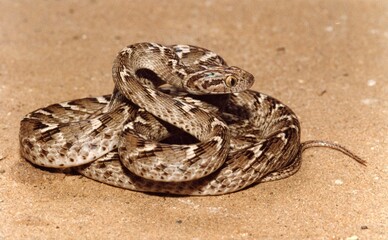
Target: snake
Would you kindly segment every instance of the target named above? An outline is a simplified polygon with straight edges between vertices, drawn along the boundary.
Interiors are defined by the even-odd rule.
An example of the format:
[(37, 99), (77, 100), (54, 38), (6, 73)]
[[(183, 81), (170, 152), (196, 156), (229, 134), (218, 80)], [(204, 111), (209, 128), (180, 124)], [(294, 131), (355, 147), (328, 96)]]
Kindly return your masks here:
[(207, 49), (191, 45), (165, 45), (147, 42), (130, 45), (122, 49), (117, 55), (113, 63), (112, 74), (115, 86), (112, 94), (96, 97), (83, 98), (54, 104), (36, 110), (26, 115), (21, 121), (19, 136), (21, 156), (36, 166), (47, 168), (64, 169), (72, 169), (86, 177), (106, 184), (135, 191), (179, 195), (220, 195), (235, 192), (257, 184), (286, 178), (296, 173), (300, 169), (303, 151), (311, 147), (326, 147), (340, 151), (365, 166), (367, 162), (338, 143), (321, 140), (300, 141), (300, 124), (297, 116), (289, 107), (273, 97), (250, 89), (254, 82), (254, 75), (236, 66), (229, 66), (221, 56)]

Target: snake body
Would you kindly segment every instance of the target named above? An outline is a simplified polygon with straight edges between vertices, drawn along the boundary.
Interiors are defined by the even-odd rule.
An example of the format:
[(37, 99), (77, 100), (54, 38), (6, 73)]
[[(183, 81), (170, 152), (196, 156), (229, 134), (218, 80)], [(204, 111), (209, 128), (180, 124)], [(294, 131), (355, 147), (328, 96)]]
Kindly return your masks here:
[[(31, 112), (21, 122), (20, 134), (21, 152), (22, 156), (34, 164), (45, 167), (56, 168), (74, 168), (81, 174), (89, 178), (108, 184), (137, 191), (166, 193), (185, 195), (218, 195), (237, 191), (253, 184), (285, 178), (295, 173), (300, 168), (302, 151), (309, 147), (329, 147), (341, 151), (364, 165), (364, 161), (341, 146), (330, 142), (318, 141), (300, 142), (300, 124), (292, 110), (274, 98), (249, 89), (255, 80), (251, 74), (237, 67), (228, 66), (220, 56), (209, 50), (195, 46), (183, 45), (166, 46), (154, 43), (140, 43), (131, 45), (120, 51), (114, 62), (112, 73), (115, 86), (113, 94), (94, 98), (85, 98), (51, 105)], [(164, 87), (167, 82), (171, 87)]]

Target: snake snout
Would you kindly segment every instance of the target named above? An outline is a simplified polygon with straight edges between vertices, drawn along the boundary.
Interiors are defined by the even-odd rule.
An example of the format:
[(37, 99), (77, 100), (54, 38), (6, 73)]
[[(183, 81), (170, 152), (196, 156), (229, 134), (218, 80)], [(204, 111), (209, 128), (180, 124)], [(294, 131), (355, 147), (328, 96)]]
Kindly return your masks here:
[(236, 84), (232, 87), (231, 92), (239, 92), (244, 91), (248, 89), (253, 85), (254, 81), (254, 77), (251, 73), (247, 72), (247, 71), (235, 66), (232, 66), (227, 69), (235, 76), (236, 80), (237, 78)]

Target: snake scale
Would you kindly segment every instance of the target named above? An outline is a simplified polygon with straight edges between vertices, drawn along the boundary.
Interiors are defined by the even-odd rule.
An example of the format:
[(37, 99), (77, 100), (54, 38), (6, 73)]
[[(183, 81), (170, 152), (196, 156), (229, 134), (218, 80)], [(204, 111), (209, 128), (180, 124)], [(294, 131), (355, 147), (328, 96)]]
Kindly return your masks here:
[(34, 111), (25, 116), (21, 122), (20, 133), (21, 155), (35, 165), (51, 168), (74, 169), (86, 177), (114, 186), (137, 191), (189, 195), (217, 195), (234, 192), (255, 184), (285, 178), (297, 172), (301, 164), (301, 153), (309, 147), (328, 147), (341, 151), (365, 166), (366, 162), (338, 144), (316, 140), (300, 143), (300, 125), (297, 117), (290, 108), (270, 96), (249, 89), (254, 81), (253, 75), (240, 68), (227, 65), (224, 59), (212, 51), (199, 47), (187, 45), (176, 45), (166, 46), (154, 43), (138, 43), (128, 46), (119, 52), (114, 62), (112, 73), (115, 86), (112, 94), (93, 98), (85, 98), (54, 104)]

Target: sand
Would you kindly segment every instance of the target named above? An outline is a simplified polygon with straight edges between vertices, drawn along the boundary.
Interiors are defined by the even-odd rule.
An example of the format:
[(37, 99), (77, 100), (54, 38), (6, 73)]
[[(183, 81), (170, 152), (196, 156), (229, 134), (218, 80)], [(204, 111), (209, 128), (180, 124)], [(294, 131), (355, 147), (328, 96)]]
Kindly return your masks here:
[[(201, 1), (92, 1), (21, 1), (3, 0), (0, 9), (0, 239), (277, 239), (388, 239), (387, 174), (388, 144), (388, 1), (382, 1)], [(274, 96), (292, 108), (300, 118), (302, 130), (302, 140), (321, 139), (336, 141), (343, 144), (368, 161), (368, 166), (364, 167), (342, 154), (329, 149), (309, 149), (303, 155), (303, 165), (298, 173), (287, 179), (258, 185), (236, 193), (215, 197), (176, 197), (152, 195), (124, 190), (99, 183), (80, 176), (55, 173), (36, 168), (20, 157), (18, 137), (20, 119), (30, 111), (49, 104), (72, 99), (107, 94), (112, 91), (111, 68), (114, 56), (123, 47), (130, 43), (152, 41), (167, 44), (180, 43), (193, 44), (211, 49), (223, 56), (230, 65), (240, 66), (255, 75), (256, 81), (253, 89)]]

